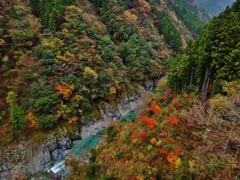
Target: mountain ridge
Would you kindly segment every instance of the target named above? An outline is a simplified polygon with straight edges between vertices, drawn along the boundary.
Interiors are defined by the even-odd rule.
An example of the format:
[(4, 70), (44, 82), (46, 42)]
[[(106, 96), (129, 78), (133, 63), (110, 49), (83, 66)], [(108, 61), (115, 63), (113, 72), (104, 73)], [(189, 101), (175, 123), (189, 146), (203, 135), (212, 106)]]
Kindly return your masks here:
[(202, 8), (205, 9), (206, 12), (212, 17), (219, 14), (225, 10), (227, 6), (231, 6), (236, 0), (227, 0), (229, 1), (221, 0), (196, 0), (197, 4), (198, 2)]

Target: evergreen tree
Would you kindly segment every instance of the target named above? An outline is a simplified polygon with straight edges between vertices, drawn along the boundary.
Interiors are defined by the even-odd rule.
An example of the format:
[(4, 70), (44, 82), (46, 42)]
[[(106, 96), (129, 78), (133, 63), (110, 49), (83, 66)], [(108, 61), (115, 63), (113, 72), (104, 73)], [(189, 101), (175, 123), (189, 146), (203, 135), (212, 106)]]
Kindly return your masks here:
[(20, 130), (24, 129), (23, 128), (25, 117), (25, 113), (23, 109), (19, 106), (18, 105), (16, 101), (16, 94), (12, 91), (11, 90), (8, 94), (7, 98), (7, 102), (10, 104), (10, 119), (12, 120), (13, 128), (15, 128)]
[[(240, 40), (240, 20), (240, 15), (237, 7), (239, 7), (240, 1), (238, 0), (233, 6), (232, 8), (229, 7), (222, 13), (217, 17), (214, 17), (204, 28), (202, 33), (187, 49), (184, 56), (184, 60), (178, 56), (175, 60), (170, 61), (170, 67), (169, 71), (173, 73), (169, 73), (169, 86), (173, 87), (176, 86), (180, 90), (193, 85), (199, 87), (198, 89), (205, 92), (209, 83), (213, 83), (213, 87), (216, 93), (221, 91), (221, 82), (224, 80), (231, 81), (236, 80), (240, 78), (239, 54)], [(175, 77), (174, 72), (180, 72), (182, 73), (180, 76), (188, 78), (186, 80), (178, 79), (178, 74)], [(175, 64), (177, 60), (179, 63)]]

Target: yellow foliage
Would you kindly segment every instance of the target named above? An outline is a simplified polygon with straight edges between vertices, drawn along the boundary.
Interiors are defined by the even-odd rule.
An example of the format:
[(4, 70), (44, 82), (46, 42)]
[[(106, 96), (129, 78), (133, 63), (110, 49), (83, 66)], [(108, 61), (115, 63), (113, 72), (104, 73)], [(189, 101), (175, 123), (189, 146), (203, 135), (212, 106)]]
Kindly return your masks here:
[(116, 16), (115, 20), (118, 21), (125, 21), (123, 20), (125, 19), (120, 16)]
[(156, 145), (157, 140), (156, 142), (156, 138), (151, 138), (150, 143), (154, 145), (155, 143)]
[(58, 51), (58, 47), (61, 46), (65, 45), (64, 44), (63, 40), (62, 40), (58, 38), (55, 38), (50, 40), (46, 39), (42, 41), (44, 42), (42, 43), (44, 47), (49, 48), (52, 50), (56, 51), (57, 52)]
[(73, 5), (69, 5), (71, 6), (67, 6), (66, 10), (68, 11), (77, 10), (78, 13), (82, 13), (84, 11), (82, 9), (77, 7)]
[(224, 113), (227, 109), (231, 108), (230, 109), (234, 110), (235, 103), (237, 103), (237, 105), (240, 101), (240, 97), (239, 93), (240, 89), (240, 83), (236, 81), (230, 82), (226, 82), (226, 81), (222, 83), (223, 85), (223, 91), (227, 93), (227, 96), (221, 95), (222, 94), (218, 94), (213, 98), (209, 100), (211, 101), (209, 101), (212, 107), (219, 113)]
[(163, 6), (166, 6), (166, 2), (164, 0), (160, 0), (160, 4)]
[(136, 22), (138, 18), (135, 14), (133, 14), (127, 10), (125, 11), (123, 12), (125, 13), (123, 13), (125, 17), (126, 20), (132, 22)]
[(228, 96), (233, 96), (238, 97), (239, 100), (240, 83), (238, 81), (234, 81), (230, 82), (225, 81), (221, 84), (223, 84), (223, 88), (224, 92), (226, 92)]
[(213, 98), (209, 100), (211, 101), (209, 101), (212, 106), (217, 112), (222, 114), (225, 111), (226, 107), (230, 107), (232, 106), (232, 102), (227, 99), (227, 97), (219, 94), (218, 94)]
[(189, 161), (189, 167), (191, 172), (195, 171), (194, 170), (195, 162), (193, 159), (193, 161), (189, 160), (188, 163)]
[(62, 64), (63, 66), (64, 64), (65, 63), (70, 61), (70, 60), (75, 58), (75, 55), (70, 53), (69, 51), (66, 51), (64, 55), (65, 56), (57, 55), (56, 56), (56, 60), (57, 62)]
[(6, 62), (10, 59), (9, 58), (6, 54), (6, 56), (4, 56), (2, 61), (5, 62)]
[(139, 174), (138, 173), (137, 180), (144, 180), (144, 178)]
[(92, 26), (93, 30), (97, 33), (101, 34), (102, 32), (102, 28), (99, 22), (97, 21), (95, 21)]
[(143, 1), (143, 6), (145, 10), (145, 12), (150, 12), (151, 11), (151, 7), (149, 3), (145, 1)]
[(91, 77), (89, 78), (94, 78), (96, 80), (98, 77), (98, 75), (94, 70), (87, 66), (88, 67), (85, 67), (83, 75), (84, 75), (84, 78)]
[(181, 159), (179, 157), (175, 162), (175, 167), (178, 168), (180, 167), (182, 163), (181, 164)]
[(62, 31), (66, 39), (69, 35), (69, 32), (65, 27)]
[(165, 76), (166, 77), (162, 77), (158, 82), (157, 86), (156, 91), (161, 91), (165, 89), (166, 87), (167, 81), (167, 77)]
[(57, 55), (56, 58), (57, 61), (60, 62), (67, 62), (69, 60), (65, 57), (60, 55)]
[(74, 97), (74, 101), (75, 100), (78, 102), (82, 100), (84, 98), (80, 95), (75, 95)]
[(83, 110), (79, 109), (78, 110), (78, 111), (81, 115), (83, 112)]
[(66, 57), (71, 57), (72, 59), (75, 55), (70, 53), (69, 51), (66, 51), (65, 54)]

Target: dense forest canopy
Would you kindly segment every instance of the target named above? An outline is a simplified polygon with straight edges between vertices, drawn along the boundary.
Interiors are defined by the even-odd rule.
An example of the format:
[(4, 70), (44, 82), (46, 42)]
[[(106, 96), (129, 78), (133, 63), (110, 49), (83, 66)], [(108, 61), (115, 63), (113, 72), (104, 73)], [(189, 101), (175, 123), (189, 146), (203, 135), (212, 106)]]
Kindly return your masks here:
[[(1, 96), (4, 100), (7, 96), (11, 114), (21, 114), (21, 117), (11, 115), (12, 122), (19, 125), (12, 125), (17, 129), (23, 129), (29, 126), (33, 128), (52, 128), (60, 119), (71, 123), (78, 120), (83, 114), (90, 117), (99, 117), (98, 105), (101, 101), (113, 102), (124, 94), (132, 91), (137, 84), (141, 84), (145, 81), (163, 76), (165, 72), (164, 64), (167, 58), (173, 54), (183, 50), (183, 43), (200, 33), (203, 23), (197, 16), (193, 14), (185, 2), (181, 0), (174, 3), (163, 1), (130, 1), (112, 0), (104, 1), (94, 0), (90, 1), (86, 0), (79, 2), (72, 0), (65, 1), (61, 0), (33, 0), (21, 2), (12, 2), (2, 5), (1, 36), (1, 73), (4, 79)], [(9, 118), (3, 112), (2, 118)], [(5, 108), (6, 104), (2, 103), (1, 108)]]
[[(168, 70), (167, 82), (164, 78), (160, 80), (157, 87), (157, 93), (150, 96), (146, 103), (146, 107), (141, 111), (133, 122), (127, 123), (123, 121), (111, 124), (109, 128), (104, 132), (103, 136), (105, 140), (99, 144), (98, 148), (92, 150), (89, 162), (85, 163), (80, 163), (74, 159), (69, 162), (72, 168), (68, 179), (71, 180), (77, 176), (83, 179), (185, 179), (239, 179), (240, 158), (239, 151), (239, 139), (240, 135), (239, 130), (239, 108), (240, 100), (239, 91), (240, 85), (239, 52), (240, 48), (239, 44), (240, 40), (240, 1), (237, 0), (232, 7), (228, 7), (224, 12), (207, 23), (199, 37), (195, 40), (189, 42), (187, 47), (182, 54), (179, 54), (167, 62)], [(165, 82), (169, 88), (166, 89)]]
[(14, 141), (28, 140), (36, 133), (37, 144), (48, 138), (49, 132), (57, 133), (57, 128), (69, 134), (68, 130), (72, 128), (77, 131), (82, 128), (81, 118), (97, 120), (102, 118), (99, 110), (107, 103), (117, 107), (120, 99), (132, 94), (138, 87), (154, 80), (159, 80), (155, 94), (150, 93), (141, 100), (146, 104), (132, 123), (123, 119), (117, 123), (113, 121), (103, 134), (104, 140), (97, 149), (92, 150), (89, 162), (81, 163), (73, 159), (65, 162), (72, 166), (68, 179), (180, 179), (239, 179), (240, 161), (239, 107), (240, 51), (240, 0), (204, 25), (208, 18), (194, 0), (80, 0), (33, 0), (17, 1), (5, 0), (0, 2), (0, 78), (1, 82), (0, 87), (0, 145), (5, 147)]
[(237, 1), (232, 7), (228, 7), (225, 11), (218, 16), (213, 18), (210, 22), (206, 24), (201, 34), (194, 42), (190, 42), (186, 49), (184, 54), (180, 54), (175, 58), (171, 59), (169, 62), (169, 76), (168, 82), (170, 87), (175, 89), (178, 91), (185, 90), (197, 87), (197, 89), (206, 90), (208, 85), (212, 84), (215, 92), (221, 92), (221, 82), (224, 80), (231, 81), (240, 79), (240, 73), (239, 58), (240, 50), (239, 46), (240, 38), (239, 34), (240, 32), (240, 24), (239, 1)]

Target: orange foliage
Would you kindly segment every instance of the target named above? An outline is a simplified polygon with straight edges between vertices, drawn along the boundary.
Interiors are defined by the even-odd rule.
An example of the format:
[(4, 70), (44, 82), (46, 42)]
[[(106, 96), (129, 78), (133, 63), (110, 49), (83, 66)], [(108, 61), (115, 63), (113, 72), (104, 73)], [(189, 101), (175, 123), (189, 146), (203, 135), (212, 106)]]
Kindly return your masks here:
[(109, 89), (109, 91), (111, 95), (116, 94), (116, 88), (113, 86), (112, 85)]
[(177, 125), (177, 120), (175, 116), (171, 116), (170, 119), (170, 123), (173, 125)]
[(0, 45), (3, 45), (5, 42), (3, 39), (0, 39)]
[(104, 139), (108, 139), (109, 136), (107, 134), (103, 134), (102, 136)]
[(151, 101), (151, 105), (150, 110), (156, 113), (157, 113), (161, 111), (161, 107), (157, 105), (155, 101)]
[(132, 140), (136, 139), (139, 135), (139, 134), (137, 130), (134, 130), (131, 136)]
[(72, 123), (77, 121), (79, 119), (77, 117), (73, 117), (69, 119), (68, 123)]
[(74, 85), (71, 85), (67, 83), (62, 84), (64, 85), (57, 84), (59, 85), (55, 85), (55, 88), (58, 92), (60, 94), (64, 97), (63, 98), (67, 100), (71, 95), (73, 90), (75, 89)]
[(170, 166), (174, 166), (177, 159), (179, 158), (180, 152), (179, 150), (174, 150), (170, 152), (169, 152), (166, 158), (170, 165)]
[(153, 129), (158, 123), (155, 119), (147, 117), (148, 116), (143, 116), (141, 119), (142, 122), (146, 125), (147, 125), (148, 128)]
[(34, 128), (36, 125), (37, 117), (35, 116), (34, 115), (32, 112), (28, 112), (27, 116), (28, 126), (30, 128)]
[(115, 32), (113, 36), (115, 40), (116, 38), (117, 40), (117, 34)]
[(54, 117), (59, 118), (60, 118), (60, 114), (55, 114)]

